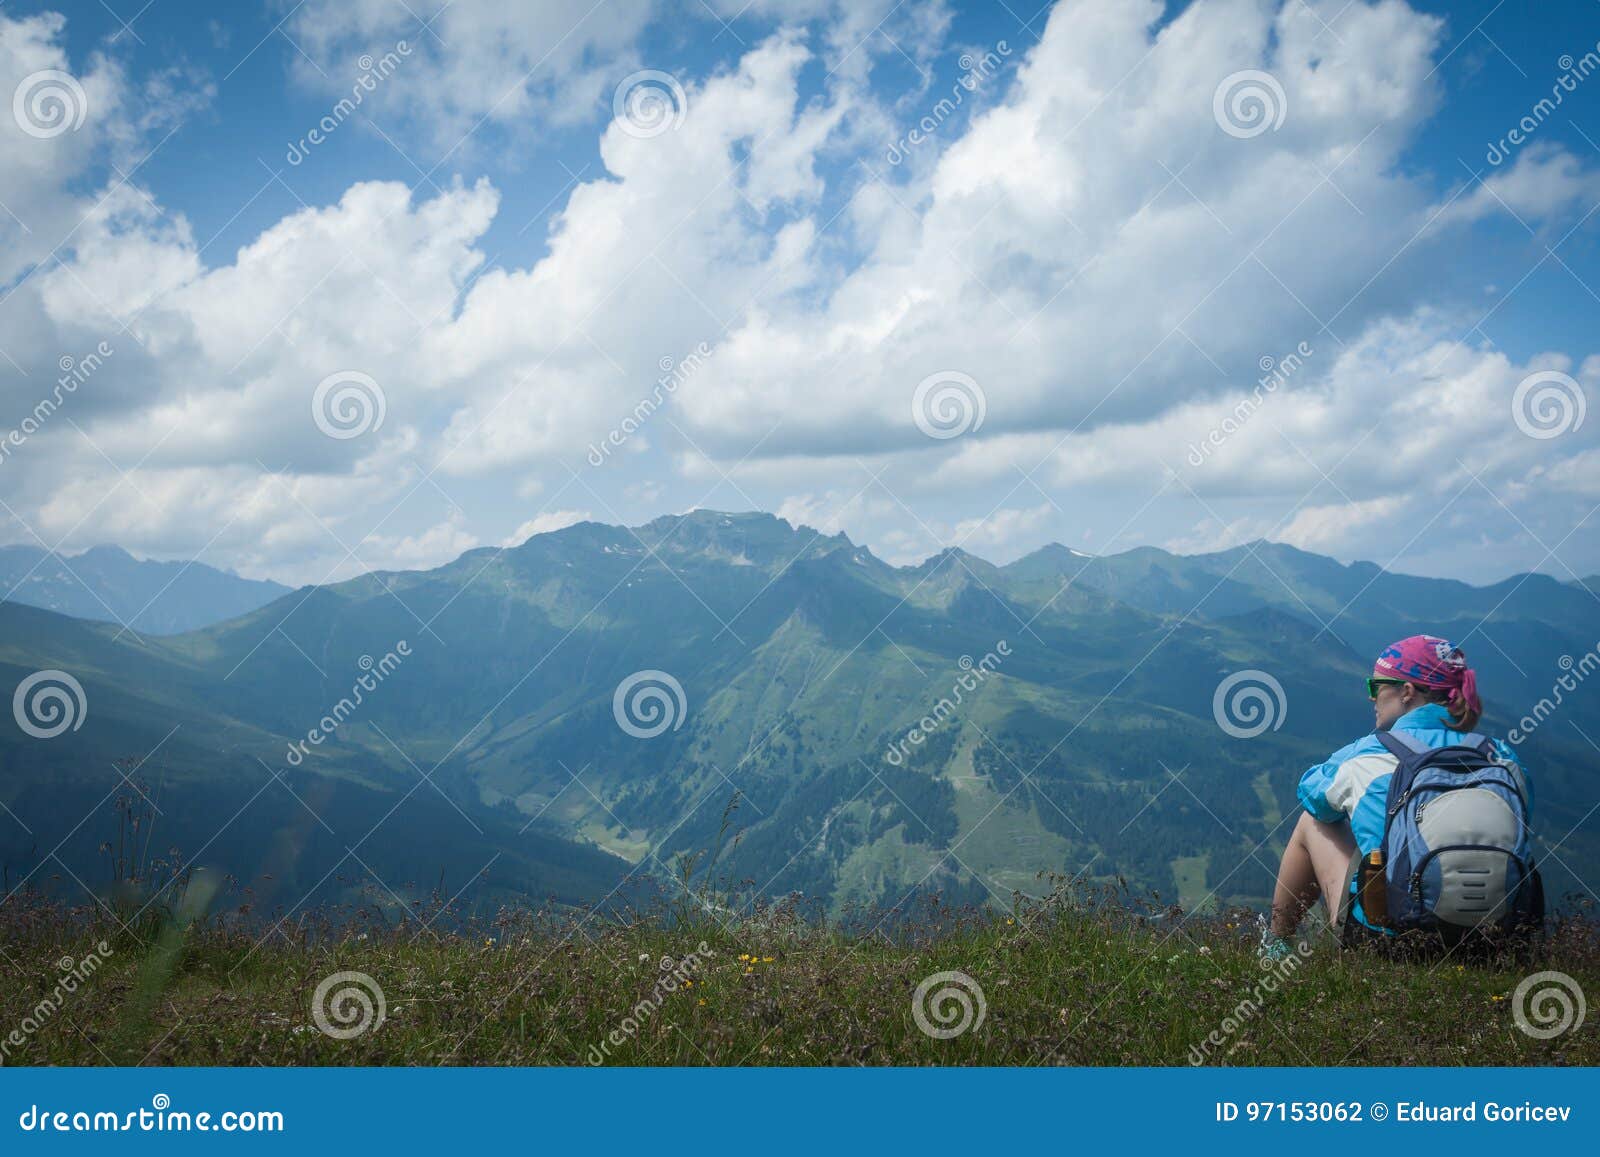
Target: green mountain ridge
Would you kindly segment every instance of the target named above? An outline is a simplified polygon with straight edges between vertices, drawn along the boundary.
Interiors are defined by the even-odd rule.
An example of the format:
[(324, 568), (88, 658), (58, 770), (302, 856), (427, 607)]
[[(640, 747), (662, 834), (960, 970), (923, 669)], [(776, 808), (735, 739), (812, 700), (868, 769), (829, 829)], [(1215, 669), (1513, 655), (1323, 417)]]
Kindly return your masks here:
[[(1600, 637), (1600, 603), (1582, 588), (1534, 575), (1486, 587), (1404, 576), (1264, 542), (1192, 557), (1146, 548), (1100, 557), (1051, 546), (1002, 567), (952, 548), (912, 567), (893, 567), (850, 541), (765, 515), (696, 511), (627, 529), (587, 521), (504, 550), (474, 550), (433, 571), (375, 573), (332, 586), (303, 588), (237, 618), (189, 634), (143, 640), (31, 608), (0, 604), (0, 674), (14, 687), (38, 669), (66, 670), (82, 683), (88, 708), (78, 729), (45, 741), (0, 724), (0, 853), (12, 878), (37, 866), (101, 794), (124, 788), (111, 761), (149, 756), (136, 778), (164, 777), (172, 810), (188, 815), (172, 838), (245, 880), (268, 863), (291, 903), (354, 846), (367, 867), (342, 863), (391, 887), (440, 876), (472, 897), (558, 892), (575, 900), (601, 899), (626, 878), (666, 880), (677, 856), (713, 847), (735, 791), (737, 840), (715, 869), (765, 894), (801, 892), (831, 906), (895, 902), (922, 889), (997, 904), (1049, 873), (1131, 881), (1167, 896), (1265, 902), (1301, 771), (1372, 725), (1361, 682), (1382, 643), (1422, 629), (1464, 638), (1490, 702), (1487, 725), (1503, 732), (1551, 690), (1561, 655), (1578, 655)], [(1576, 695), (1526, 742), (1557, 895), (1600, 863), (1589, 782), (1600, 697)], [(1269, 673), (1283, 691), (1276, 727), (1242, 739), (1218, 726), (1212, 699), (1221, 680), (1250, 669)], [(672, 718), (650, 739), (622, 727), (613, 696), (640, 672), (666, 673), (682, 689), (656, 701)], [(58, 853), (85, 882), (97, 869), (86, 821)], [(384, 674), (321, 737), (290, 753), (374, 669)]]

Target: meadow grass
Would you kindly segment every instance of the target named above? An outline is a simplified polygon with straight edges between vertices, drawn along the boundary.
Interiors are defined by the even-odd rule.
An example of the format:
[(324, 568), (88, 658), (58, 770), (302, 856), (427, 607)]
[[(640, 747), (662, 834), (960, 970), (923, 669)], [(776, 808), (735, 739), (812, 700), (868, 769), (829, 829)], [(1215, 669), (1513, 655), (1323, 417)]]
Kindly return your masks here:
[[(1188, 1065), (1600, 1065), (1600, 1037), (1593, 1017), (1547, 1040), (1519, 1029), (1512, 1010), (1518, 983), (1536, 971), (1560, 971), (1589, 995), (1600, 993), (1600, 929), (1586, 917), (1557, 920), (1537, 947), (1471, 958), (1435, 953), (1408, 959), (1337, 947), (1325, 931), (1308, 934), (1309, 954), (1271, 971), (1258, 962), (1256, 916), (1242, 909), (1189, 918), (1175, 908), (1129, 906), (1125, 897), (1087, 898), (1058, 887), (1046, 901), (1019, 901), (1012, 913), (950, 908), (931, 897), (906, 910), (825, 920), (790, 902), (751, 904), (737, 911), (705, 900), (610, 916), (510, 908), (483, 919), (436, 907), (397, 919), (369, 906), (264, 921), (148, 913), (131, 927), (101, 907), (71, 909), (25, 894), (0, 907), (0, 1045), (12, 1065)], [(338, 972), (363, 973), (382, 994), (384, 1018), (345, 1040), (321, 1031), (312, 1012), (318, 986)], [(960, 972), (972, 980), (936, 984), (923, 1017), (933, 1028), (969, 1026), (946, 1040), (923, 1032), (912, 1009), (919, 983), (939, 972)], [(336, 1029), (359, 1026), (365, 1010), (349, 995), (323, 999), (324, 1020)], [(69, 994), (57, 990), (65, 968), (104, 944), (103, 963)], [(1528, 1018), (1535, 1028), (1554, 1007), (1534, 1001)]]

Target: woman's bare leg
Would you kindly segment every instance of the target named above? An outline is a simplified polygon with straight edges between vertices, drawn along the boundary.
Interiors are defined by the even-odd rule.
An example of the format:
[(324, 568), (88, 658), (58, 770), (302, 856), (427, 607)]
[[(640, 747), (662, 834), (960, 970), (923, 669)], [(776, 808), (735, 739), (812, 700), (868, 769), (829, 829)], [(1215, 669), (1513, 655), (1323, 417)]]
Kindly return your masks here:
[(1331, 824), (1317, 820), (1308, 813), (1303, 812), (1288, 842), (1279, 871), (1272, 906), (1272, 932), (1286, 939), (1295, 932), (1309, 907), (1320, 896), (1326, 898), (1330, 925), (1346, 887), (1351, 860), (1357, 849), (1347, 820)]

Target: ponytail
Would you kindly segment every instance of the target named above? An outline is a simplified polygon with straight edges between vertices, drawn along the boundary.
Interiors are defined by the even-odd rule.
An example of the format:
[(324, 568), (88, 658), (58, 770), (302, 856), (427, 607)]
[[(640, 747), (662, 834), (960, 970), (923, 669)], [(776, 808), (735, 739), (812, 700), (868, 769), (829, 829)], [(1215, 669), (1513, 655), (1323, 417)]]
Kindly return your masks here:
[(1429, 701), (1445, 707), (1451, 729), (1463, 733), (1473, 732), (1480, 719), (1482, 706), (1475, 693), (1470, 701), (1460, 688), (1433, 688), (1420, 684), (1413, 684)]
[(1452, 730), (1464, 733), (1469, 733), (1475, 730), (1481, 714), (1480, 710), (1476, 710), (1464, 704), (1457, 705), (1453, 702), (1447, 706), (1450, 713), (1449, 719)]
[(1482, 704), (1476, 688), (1475, 672), (1468, 666), (1463, 672), (1460, 684), (1450, 690), (1447, 704), (1454, 730), (1472, 732), (1481, 716)]

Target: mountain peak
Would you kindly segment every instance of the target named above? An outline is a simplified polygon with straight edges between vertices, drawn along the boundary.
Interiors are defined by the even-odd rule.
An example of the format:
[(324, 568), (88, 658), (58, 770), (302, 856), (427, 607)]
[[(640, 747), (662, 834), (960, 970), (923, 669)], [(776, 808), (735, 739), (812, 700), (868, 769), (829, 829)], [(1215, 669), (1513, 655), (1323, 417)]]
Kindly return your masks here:
[(77, 557), (99, 562), (120, 563), (136, 563), (138, 560), (123, 548), (114, 544), (96, 544), (83, 552)]
[(1058, 542), (1050, 542), (1006, 565), (1008, 568), (1024, 565), (1036, 565), (1040, 563), (1092, 559), (1099, 556), (1072, 548)]
[(986, 566), (990, 565), (985, 561), (957, 546), (946, 546), (909, 569), (920, 574), (931, 573), (945, 567), (966, 563), (978, 563)]
[(854, 547), (853, 543), (842, 530), (829, 535), (804, 523), (794, 523), (782, 516), (762, 511), (731, 512), (696, 507), (681, 515), (667, 516), (695, 524), (713, 526), (724, 530), (741, 528), (802, 535)]
[(663, 516), (623, 534), (636, 537), (658, 553), (697, 555), (710, 559), (766, 568), (786, 564), (801, 556), (824, 554), (855, 547), (843, 533), (830, 536), (807, 526), (796, 527), (787, 520), (766, 512), (730, 512), (696, 508), (681, 514)]

